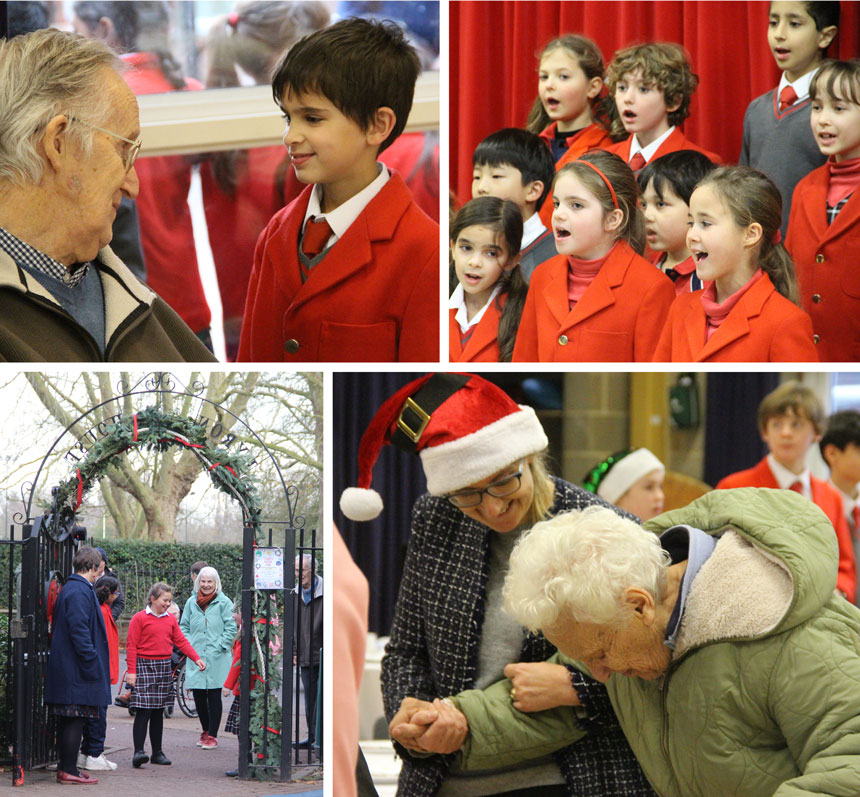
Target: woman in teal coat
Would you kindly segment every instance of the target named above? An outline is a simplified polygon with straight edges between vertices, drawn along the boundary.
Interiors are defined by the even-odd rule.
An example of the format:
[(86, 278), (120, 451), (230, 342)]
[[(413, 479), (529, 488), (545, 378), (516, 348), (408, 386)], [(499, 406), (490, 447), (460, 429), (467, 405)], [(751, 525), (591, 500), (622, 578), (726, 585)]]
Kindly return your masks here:
[(197, 746), (207, 749), (218, 747), (217, 735), (222, 713), (221, 688), (229, 672), (232, 660), (232, 646), (237, 630), (233, 616), (233, 603), (223, 592), (220, 578), (216, 569), (212, 567), (204, 567), (199, 573), (195, 582), (193, 593), (185, 605), (179, 627), (208, 666), (205, 671), (199, 671), (196, 667), (186, 668), (185, 687), (192, 690), (202, 730)]

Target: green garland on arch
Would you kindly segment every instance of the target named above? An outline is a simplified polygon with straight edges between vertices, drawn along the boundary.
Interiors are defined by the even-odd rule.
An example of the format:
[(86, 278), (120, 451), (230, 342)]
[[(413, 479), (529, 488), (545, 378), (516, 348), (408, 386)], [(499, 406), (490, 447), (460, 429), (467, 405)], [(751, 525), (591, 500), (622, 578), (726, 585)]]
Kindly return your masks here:
[[(240, 474), (249, 472), (253, 458), (246, 453), (230, 452), (224, 447), (213, 447), (204, 424), (187, 417), (163, 412), (155, 407), (149, 407), (106, 427), (104, 435), (86, 451), (85, 457), (77, 463), (75, 475), (58, 485), (58, 506), (76, 513), (84, 496), (98, 479), (105, 475), (115, 457), (135, 448), (164, 451), (174, 446), (180, 446), (194, 452), (208, 472), (215, 487), (241, 503), (247, 520), (254, 525), (257, 544), (261, 544), (260, 529), (261, 507), (255, 484)], [(281, 707), (277, 699), (282, 681), (284, 645), (281, 621), (285, 608), (283, 601), (264, 593), (255, 593), (252, 631), (251, 668), (253, 674), (264, 674), (269, 683), (269, 700), (265, 701), (265, 692), (258, 678), (252, 679), (250, 737), (255, 776), (262, 779), (267, 772), (261, 766), (276, 769), (280, 763)], [(269, 624), (266, 619), (268, 600), (268, 612), (272, 620)], [(266, 641), (267, 624), (269, 633), (268, 645)]]
[(105, 474), (115, 457), (133, 448), (164, 451), (174, 446), (181, 446), (193, 451), (207, 470), (215, 487), (241, 503), (248, 519), (256, 526), (260, 519), (261, 508), (255, 485), (240, 475), (249, 469), (252, 459), (247, 453), (231, 452), (224, 448), (213, 446), (203, 423), (183, 416), (166, 413), (155, 407), (150, 407), (107, 426), (103, 437), (88, 449), (84, 458), (78, 463), (75, 475), (59, 485), (59, 505), (77, 509), (80, 501), (94, 483)]

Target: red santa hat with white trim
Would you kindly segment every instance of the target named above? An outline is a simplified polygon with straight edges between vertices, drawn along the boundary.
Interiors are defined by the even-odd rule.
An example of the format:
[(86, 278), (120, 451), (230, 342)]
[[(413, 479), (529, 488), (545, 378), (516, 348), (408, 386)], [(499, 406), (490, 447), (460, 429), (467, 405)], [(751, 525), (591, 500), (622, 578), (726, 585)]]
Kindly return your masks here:
[(357, 486), (345, 489), (339, 502), (344, 515), (354, 520), (369, 521), (379, 515), (383, 507), (381, 496), (371, 488), (372, 471), (383, 444), (391, 444), (420, 456), (430, 494), (439, 496), (465, 488), (492, 475), (522, 458), (547, 448), (548, 440), (532, 407), (518, 405), (496, 385), (476, 375), (437, 373), (424, 376), (406, 385), (384, 402), (365, 432), (359, 446)]

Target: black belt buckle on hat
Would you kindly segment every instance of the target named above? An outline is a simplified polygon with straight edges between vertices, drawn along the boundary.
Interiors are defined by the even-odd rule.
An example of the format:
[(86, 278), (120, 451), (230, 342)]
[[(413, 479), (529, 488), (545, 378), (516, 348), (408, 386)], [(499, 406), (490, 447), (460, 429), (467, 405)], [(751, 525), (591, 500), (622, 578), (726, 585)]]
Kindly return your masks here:
[(407, 399), (402, 408), (396, 423), (397, 428), (391, 435), (389, 443), (409, 453), (416, 453), (420, 439), (436, 409), (472, 378), (470, 374), (459, 374), (437, 373), (432, 376), (415, 394)]

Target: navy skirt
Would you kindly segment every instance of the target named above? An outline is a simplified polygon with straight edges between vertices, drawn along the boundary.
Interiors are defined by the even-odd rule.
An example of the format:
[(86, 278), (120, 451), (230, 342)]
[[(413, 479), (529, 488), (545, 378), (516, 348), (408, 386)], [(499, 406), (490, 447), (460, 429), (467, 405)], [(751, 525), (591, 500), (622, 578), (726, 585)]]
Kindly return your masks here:
[(173, 666), (170, 658), (160, 659), (149, 659), (138, 656), (136, 683), (132, 690), (129, 706), (133, 708), (146, 709), (161, 709), (174, 703), (175, 686), (173, 676)]

